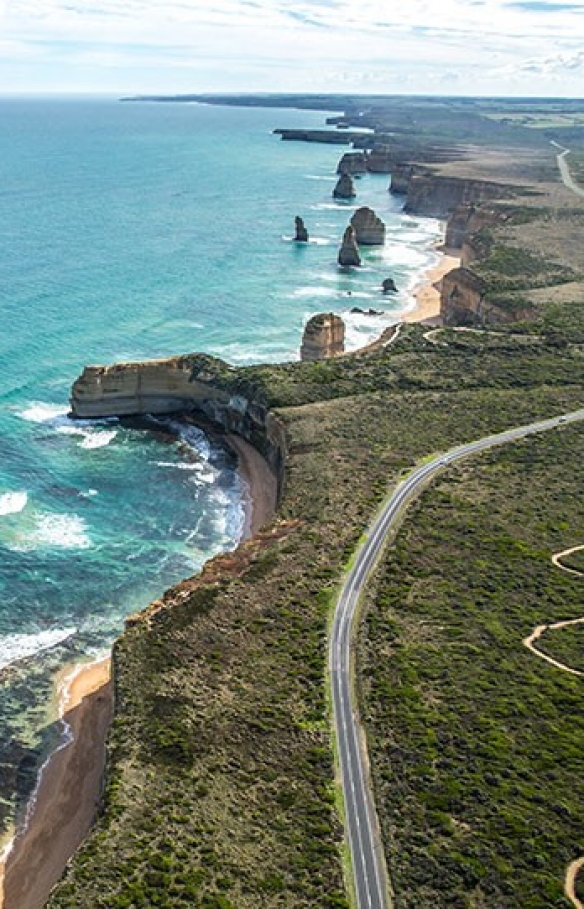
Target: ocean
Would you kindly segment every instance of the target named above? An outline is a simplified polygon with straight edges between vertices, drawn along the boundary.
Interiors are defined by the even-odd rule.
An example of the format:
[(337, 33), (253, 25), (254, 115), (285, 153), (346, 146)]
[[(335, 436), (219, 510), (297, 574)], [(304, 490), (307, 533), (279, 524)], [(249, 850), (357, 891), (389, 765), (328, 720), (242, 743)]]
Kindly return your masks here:
[[(0, 834), (9, 832), (15, 813), (22, 810), (47, 751), (57, 746), (64, 730), (55, 720), (54, 678), (62, 667), (102, 655), (121, 631), (126, 616), (141, 609), (179, 579), (197, 572), (209, 557), (236, 544), (243, 527), (243, 489), (232, 459), (200, 430), (167, 420), (153, 421), (149, 428), (127, 428), (115, 420), (73, 421), (68, 417), (68, 391), (85, 364), (132, 360), (203, 351), (237, 364), (298, 359), (303, 324), (314, 312), (334, 310), (347, 317), (349, 348), (368, 343), (412, 304), (411, 288), (438, 258), (431, 245), (440, 237), (439, 222), (403, 215), (401, 201), (389, 196), (387, 175), (369, 175), (358, 181), (358, 201), (350, 204), (332, 200), (336, 164), (345, 147), (280, 141), (271, 131), (276, 127), (321, 127), (324, 113), (184, 104), (126, 103), (104, 98), (5, 99), (1, 99), (0, 348)], [(371, 205), (387, 224), (387, 245), (364, 252), (363, 268), (346, 274), (335, 265), (340, 239), (355, 205)], [(303, 216), (312, 241), (302, 247), (292, 241), (295, 215)], [(399, 288), (398, 295), (382, 296), (380, 282), (391, 275)], [(349, 314), (354, 306), (383, 311), (379, 316)]]

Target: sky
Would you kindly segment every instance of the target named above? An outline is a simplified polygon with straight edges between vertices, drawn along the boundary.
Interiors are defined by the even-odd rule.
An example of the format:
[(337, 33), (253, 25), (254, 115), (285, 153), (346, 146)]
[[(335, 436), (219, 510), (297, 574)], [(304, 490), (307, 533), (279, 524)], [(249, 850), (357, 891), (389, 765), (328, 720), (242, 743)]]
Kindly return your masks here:
[(340, 92), (344, 93), (551, 96), (584, 97), (584, 0), (331, 0), (99, 0), (0, 0), (0, 93), (111, 93), (115, 94), (233, 92)]

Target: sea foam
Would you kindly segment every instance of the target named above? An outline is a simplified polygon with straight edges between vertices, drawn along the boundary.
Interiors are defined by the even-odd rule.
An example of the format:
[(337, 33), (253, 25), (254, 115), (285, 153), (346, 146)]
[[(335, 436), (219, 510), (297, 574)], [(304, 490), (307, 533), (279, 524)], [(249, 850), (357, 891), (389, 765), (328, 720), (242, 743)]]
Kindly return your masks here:
[(0, 670), (12, 664), (31, 657), (41, 652), (55, 647), (72, 637), (76, 632), (75, 628), (46, 630), (35, 634), (13, 634), (0, 637)]
[(28, 496), (26, 492), (10, 492), (0, 495), (0, 516), (15, 514), (20, 513), (26, 506), (28, 500)]

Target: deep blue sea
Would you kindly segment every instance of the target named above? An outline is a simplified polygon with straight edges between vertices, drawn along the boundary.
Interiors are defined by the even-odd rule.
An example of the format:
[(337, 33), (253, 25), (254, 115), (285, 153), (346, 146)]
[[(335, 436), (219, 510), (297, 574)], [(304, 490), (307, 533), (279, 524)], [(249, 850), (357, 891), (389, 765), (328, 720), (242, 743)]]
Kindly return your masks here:
[[(112, 99), (4, 100), (0, 100), (0, 674), (0, 821), (12, 813), (15, 788), (24, 799), (41, 754), (55, 742), (53, 676), (61, 666), (102, 654), (122, 628), (125, 616), (145, 606), (174, 582), (197, 571), (208, 557), (235, 544), (242, 529), (242, 486), (231, 461), (199, 430), (161, 423), (150, 432), (122, 427), (115, 421), (73, 423), (67, 416), (69, 388), (84, 365), (206, 351), (238, 364), (297, 359), (303, 324), (310, 315), (326, 309), (346, 313), (354, 306), (384, 310), (383, 317), (347, 315), (349, 347), (368, 342), (411, 304), (411, 288), (437, 257), (431, 245), (440, 235), (437, 221), (403, 216), (400, 202), (388, 195), (388, 176), (370, 175), (359, 180), (357, 204), (334, 203), (335, 168), (344, 147), (284, 142), (272, 134), (274, 127), (322, 127), (325, 114), (287, 110), (222, 108), (190, 104), (121, 103)], [(341, 235), (356, 204), (372, 206), (388, 225), (386, 247), (366, 252), (362, 269), (348, 273), (338, 270), (336, 258)], [(306, 247), (291, 242), (296, 214), (303, 216), (312, 240)], [(401, 290), (395, 298), (380, 295), (380, 280), (391, 275)]]

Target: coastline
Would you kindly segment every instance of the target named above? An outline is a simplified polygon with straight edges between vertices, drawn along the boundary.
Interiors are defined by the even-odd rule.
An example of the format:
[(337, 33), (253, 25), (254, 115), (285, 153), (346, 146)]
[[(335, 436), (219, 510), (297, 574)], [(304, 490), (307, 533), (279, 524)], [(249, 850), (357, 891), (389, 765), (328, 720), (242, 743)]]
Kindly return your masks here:
[(421, 282), (415, 285), (413, 292), (415, 303), (414, 308), (405, 312), (402, 317), (402, 321), (406, 323), (414, 323), (418, 322), (430, 324), (437, 324), (440, 317), (440, 281), (448, 272), (460, 266), (460, 258), (453, 255), (448, 251), (443, 251), (440, 260), (425, 273)]
[[(16, 836), (9, 853), (0, 862), (0, 909), (42, 909), (53, 887), (60, 879), (68, 861), (90, 831), (99, 801), (106, 758), (106, 739), (113, 711), (111, 672), (111, 657), (98, 662), (78, 665), (63, 670), (57, 682), (57, 694), (65, 733), (63, 743), (50, 754), (41, 770), (35, 792), (28, 807), (25, 828)], [(251, 538), (274, 513), (277, 505), (277, 480), (266, 461), (252, 445), (231, 432), (224, 437), (225, 444), (236, 453), (239, 473), (243, 483), (244, 522), (238, 545)], [(415, 306), (402, 315), (400, 322), (437, 324), (440, 312), (439, 282), (444, 275), (461, 263), (459, 259), (445, 251), (436, 265), (425, 271), (413, 290)], [(363, 349), (374, 348), (379, 341)]]
[[(106, 755), (106, 739), (113, 712), (110, 656), (96, 662), (65, 667), (59, 675), (56, 686), (60, 718), (64, 726), (62, 743), (48, 757), (40, 772), (36, 788), (28, 807), (24, 829), (16, 836), (8, 853), (0, 862), (0, 909), (42, 909), (52, 888), (61, 877), (68, 861), (87, 835), (92, 825), (100, 798)], [(277, 501), (277, 481), (267, 462), (253, 446), (235, 434), (228, 434), (224, 440), (237, 456), (239, 472), (243, 482), (244, 524), (238, 545), (253, 536), (275, 512)]]
[(105, 744), (112, 713), (111, 658), (107, 657), (96, 662), (68, 667), (61, 672), (57, 685), (64, 741), (47, 759), (42, 768), (36, 788), (27, 808), (27, 818), (24, 828), (16, 837), (0, 872), (0, 904), (7, 909), (42, 909), (54, 884), (59, 880), (68, 860), (89, 831), (98, 804), (106, 752)]

